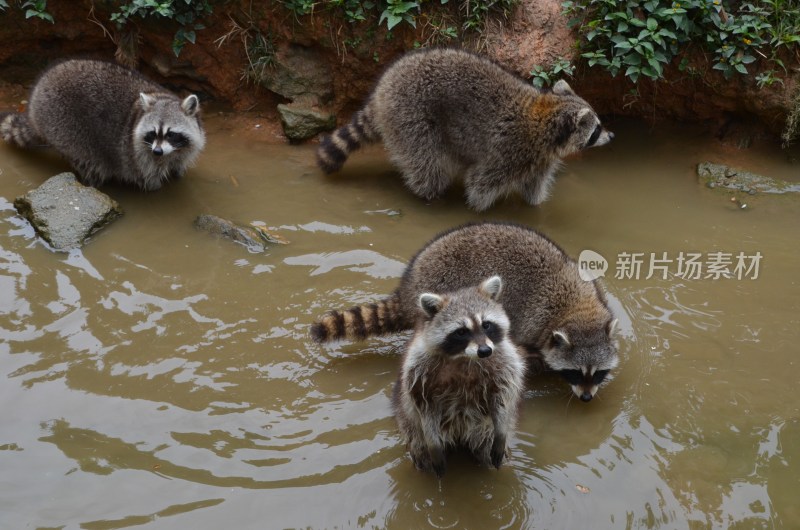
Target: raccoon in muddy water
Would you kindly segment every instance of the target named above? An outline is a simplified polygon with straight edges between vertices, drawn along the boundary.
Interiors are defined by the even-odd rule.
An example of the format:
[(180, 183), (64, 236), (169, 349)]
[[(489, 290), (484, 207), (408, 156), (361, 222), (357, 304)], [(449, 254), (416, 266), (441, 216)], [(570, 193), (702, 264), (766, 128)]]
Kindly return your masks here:
[(413, 328), (416, 321), (417, 299), (423, 292), (449, 292), (476, 284), (486, 277), (497, 275), (503, 278), (504, 288), (498, 299), (509, 317), (511, 338), (514, 343), (523, 348), (530, 371), (535, 372), (544, 367), (558, 372), (582, 401), (590, 401), (619, 362), (614, 332), (616, 324), (599, 281), (583, 281), (577, 265), (559, 246), (535, 230), (517, 224), (486, 222), (465, 225), (440, 234), (419, 251), (407, 266), (398, 287), (392, 295), (376, 302), (325, 314), (311, 328), (312, 338), (320, 343), (340, 339), (360, 340), (370, 336), (390, 333)]
[(605, 129), (589, 104), (575, 94), (565, 81), (558, 81), (550, 92), (543, 92), (488, 58), (457, 49), (427, 49), (408, 53), (388, 68), (381, 77), (364, 107), (354, 115), (350, 122), (323, 139), (317, 151), (318, 164), (327, 174), (339, 170), (351, 152), (363, 144), (382, 140), (393, 162), (401, 171), (406, 184), (416, 195), (428, 200), (440, 196), (456, 177), (463, 177), (468, 205), (479, 211), (487, 209), (501, 196), (517, 190), (531, 206), (545, 201), (562, 158), (583, 149), (608, 143), (615, 135)]
[(96, 186), (112, 181), (135, 185), (145, 190), (158, 190), (166, 181), (182, 176), (205, 146), (205, 134), (200, 118), (199, 100), (194, 94), (182, 99), (133, 71), (108, 62), (89, 60), (68, 60), (53, 65), (43, 72), (33, 87), (26, 112), (0, 115), (0, 135), (6, 142), (25, 148), (48, 145), (59, 151), (75, 169), (85, 184)]
[(502, 288), (502, 278), (495, 276), (484, 281), (478, 286), (469, 287), (447, 294), (422, 293), (418, 298), (419, 307), (416, 330), (405, 353), (401, 372), (394, 389), (393, 406), (398, 424), (416, 467), (424, 471), (433, 471), (440, 477), (445, 473), (445, 454), (448, 448), (465, 447), (485, 465), (499, 468), (506, 454), (507, 439), (514, 428), (522, 392), (525, 367), (521, 356), (509, 338), (509, 320), (497, 300)]

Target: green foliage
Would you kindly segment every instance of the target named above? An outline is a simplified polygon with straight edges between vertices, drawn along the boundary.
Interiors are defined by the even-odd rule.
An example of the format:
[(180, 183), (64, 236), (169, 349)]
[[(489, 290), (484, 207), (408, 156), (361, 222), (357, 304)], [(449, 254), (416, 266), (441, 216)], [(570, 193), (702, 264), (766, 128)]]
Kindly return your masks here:
[(248, 81), (258, 83), (267, 77), (267, 70), (275, 64), (275, 57), (276, 51), (272, 35), (265, 36), (260, 32), (255, 32), (252, 38), (245, 39), (245, 49), (248, 60), (248, 64), (244, 72), (243, 77)]
[(795, 93), (794, 100), (794, 106), (787, 118), (782, 136), (783, 146), (785, 148), (792, 144), (796, 138), (800, 129), (800, 89)]
[[(562, 2), (564, 12), (571, 17), (570, 26), (579, 26), (583, 39), (581, 45), (584, 57), (590, 66), (600, 65), (615, 76), (620, 72), (635, 82), (642, 76), (655, 80), (663, 78), (663, 68), (690, 45), (701, 45), (713, 58), (713, 69), (720, 70), (727, 79), (736, 74), (749, 74), (748, 66), (760, 56), (783, 68), (783, 64), (774, 53), (775, 47), (793, 45), (800, 41), (800, 11), (796, 0), (764, 0), (748, 3), (731, 0), (650, 0), (646, 1), (578, 0)], [(774, 72), (762, 78), (761, 85), (774, 83)]]
[[(280, 0), (281, 4), (297, 17), (323, 12), (341, 15), (347, 23), (355, 24), (365, 21), (374, 16), (378, 18), (378, 24), (385, 24), (390, 31), (402, 24), (415, 28), (422, 15), (428, 19), (427, 13), (441, 8), (451, 0), (440, 0), (432, 2), (425, 0)], [(462, 12), (462, 31), (481, 31), (488, 17), (497, 14), (506, 16), (510, 10), (520, 0), (460, 0), (459, 6)], [(444, 25), (436, 28), (438, 34), (436, 41), (443, 41), (457, 37), (458, 31), (454, 26)]]
[(25, 17), (28, 19), (34, 17), (53, 23), (54, 23), (54, 18), (50, 14), (46, 12), (47, 4), (47, 0), (26, 0), (20, 7), (25, 10)]
[[(480, 31), (487, 17), (493, 12), (500, 13), (504, 18), (508, 15), (513, 7), (518, 3), (518, 0), (462, 0), (462, 8), (465, 12), (465, 21), (463, 26), (465, 30), (475, 30)], [(447, 3), (448, 0), (442, 0), (442, 4)]]
[[(25, 11), (25, 19), (36, 18), (54, 23), (54, 17), (46, 11), (47, 7), (47, 0), (21, 0), (17, 2), (19, 8)], [(4, 11), (9, 8), (9, 4), (7, 0), (0, 0), (0, 11)]]
[(565, 75), (571, 77), (574, 73), (575, 67), (567, 58), (559, 57), (551, 67), (550, 69), (546, 69), (540, 66), (534, 66), (530, 74), (532, 77), (532, 83), (535, 87), (540, 88), (549, 87), (557, 80)]
[(388, 30), (393, 29), (398, 24), (404, 21), (412, 27), (416, 27), (416, 22), (415, 13), (419, 13), (419, 3), (399, 0), (386, 0), (386, 6), (380, 16), (379, 24), (386, 21)]
[(200, 21), (212, 12), (212, 8), (208, 0), (132, 0), (125, 2), (114, 2), (117, 6), (117, 10), (111, 14), (110, 20), (116, 23), (121, 28), (133, 20), (163, 19), (176, 21), (180, 26), (174, 36), (172, 45), (174, 54), (178, 56), (186, 43), (194, 43), (196, 39), (196, 31), (205, 28)]

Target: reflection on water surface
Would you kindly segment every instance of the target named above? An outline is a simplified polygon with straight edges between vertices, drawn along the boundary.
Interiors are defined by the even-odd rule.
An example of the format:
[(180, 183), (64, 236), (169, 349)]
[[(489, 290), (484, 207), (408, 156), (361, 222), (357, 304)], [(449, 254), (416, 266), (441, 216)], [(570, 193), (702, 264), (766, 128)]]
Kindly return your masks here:
[[(466, 209), (459, 189), (428, 205), (406, 191), (378, 148), (357, 153), (340, 176), (324, 177), (313, 167), (313, 146), (274, 146), (235, 138), (212, 116), (209, 149), (185, 180), (151, 195), (114, 187), (107, 189), (127, 213), (80, 252), (51, 254), (16, 215), (10, 202), (65, 166), (0, 146), (0, 396), (0, 489), (0, 528), (152, 528), (418, 528), (792, 528), (800, 525), (800, 411), (795, 399), (800, 304), (797, 197), (748, 197), (745, 211), (731, 206), (728, 196), (696, 185), (692, 164), (706, 158), (797, 181), (795, 169), (781, 152), (729, 149), (687, 129), (652, 132), (636, 124), (617, 124), (615, 143), (568, 161), (551, 200), (536, 210), (511, 197), (481, 216)], [(487, 218), (524, 222), (543, 230), (574, 255), (591, 248), (611, 261), (605, 284), (621, 325), (621, 369), (591, 404), (579, 403), (559, 380), (545, 376), (530, 382), (509, 464), (498, 472), (480, 468), (465, 455), (454, 454), (443, 482), (414, 470), (399, 441), (388, 399), (406, 335), (319, 348), (307, 339), (308, 324), (325, 309), (373, 300), (393, 290), (408, 258), (437, 232), (463, 222)], [(615, 278), (615, 259), (621, 252), (665, 253), (761, 251), (763, 258), (758, 279)], [(200, 212), (263, 225), (291, 242), (260, 255), (193, 229), (192, 221)]]

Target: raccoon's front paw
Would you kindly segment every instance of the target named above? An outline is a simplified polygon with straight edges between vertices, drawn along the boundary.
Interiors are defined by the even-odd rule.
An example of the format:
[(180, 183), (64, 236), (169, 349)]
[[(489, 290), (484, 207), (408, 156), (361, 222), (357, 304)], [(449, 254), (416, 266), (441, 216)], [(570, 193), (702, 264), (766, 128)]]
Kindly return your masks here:
[(491, 450), (490, 454), (491, 462), (492, 466), (498, 469), (502, 466), (503, 461), (507, 454), (506, 447), (506, 441), (505, 437), (499, 437), (499, 436), (494, 439)]
[(432, 472), (436, 474), (438, 478), (442, 478), (446, 470), (446, 462), (445, 453), (442, 448), (433, 448), (431, 449), (422, 449), (418, 451), (410, 451), (412, 460), (416, 468), (424, 472)]
[(431, 466), (433, 471), (437, 476), (440, 480), (443, 477), (446, 471), (446, 461), (444, 451), (440, 449), (431, 451)]

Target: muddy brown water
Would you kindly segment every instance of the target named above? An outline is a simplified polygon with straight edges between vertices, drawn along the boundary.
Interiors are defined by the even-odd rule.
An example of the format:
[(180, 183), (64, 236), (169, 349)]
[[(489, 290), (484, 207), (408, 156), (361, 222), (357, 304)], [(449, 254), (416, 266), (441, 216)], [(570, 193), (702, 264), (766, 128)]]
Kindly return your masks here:
[[(105, 189), (127, 212), (80, 252), (51, 253), (15, 213), (11, 201), (67, 166), (55, 156), (0, 149), (0, 528), (464, 528), (800, 528), (800, 408), (798, 401), (800, 322), (799, 198), (743, 196), (744, 210), (722, 193), (697, 185), (692, 166), (700, 160), (719, 161), (799, 182), (796, 154), (761, 147), (738, 152), (689, 127), (650, 129), (636, 123), (616, 123), (614, 143), (567, 161), (550, 201), (536, 210), (511, 197), (482, 215), (467, 211), (459, 189), (428, 205), (405, 190), (379, 147), (356, 154), (341, 175), (324, 178), (313, 165), (313, 146), (274, 145), (231, 129), (224, 118), (211, 117), (208, 149), (185, 179), (152, 195), (115, 187)], [(610, 260), (605, 283), (620, 324), (621, 365), (614, 378), (590, 404), (581, 403), (554, 377), (531, 379), (508, 463), (499, 471), (483, 469), (465, 455), (452, 455), (444, 480), (415, 471), (399, 438), (388, 401), (406, 336), (318, 347), (307, 338), (309, 325), (324, 309), (372, 300), (392, 291), (407, 259), (437, 232), (461, 223), (487, 218), (522, 222), (543, 230), (574, 256), (589, 248)], [(194, 229), (191, 222), (200, 212), (262, 224), (291, 242), (261, 255)], [(677, 277), (678, 256), (695, 252), (707, 266), (711, 254), (761, 256), (757, 279), (752, 269), (740, 279)], [(625, 253), (645, 253), (640, 277), (619, 277)], [(648, 280), (649, 253), (672, 260), (665, 280), (658, 268)]]

